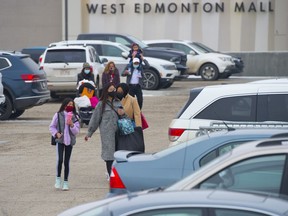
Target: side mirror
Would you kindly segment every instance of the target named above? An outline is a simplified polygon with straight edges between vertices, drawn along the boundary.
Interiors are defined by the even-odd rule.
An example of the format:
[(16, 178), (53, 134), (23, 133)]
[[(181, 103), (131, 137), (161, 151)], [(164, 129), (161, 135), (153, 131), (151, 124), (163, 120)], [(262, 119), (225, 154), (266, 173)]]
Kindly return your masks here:
[(195, 51), (192, 50), (188, 53), (191, 55), (196, 55)]
[(101, 62), (104, 63), (108, 62), (108, 59), (106, 58), (101, 58)]
[(129, 53), (125, 52), (122, 52), (121, 55), (123, 58), (128, 59), (128, 57)]

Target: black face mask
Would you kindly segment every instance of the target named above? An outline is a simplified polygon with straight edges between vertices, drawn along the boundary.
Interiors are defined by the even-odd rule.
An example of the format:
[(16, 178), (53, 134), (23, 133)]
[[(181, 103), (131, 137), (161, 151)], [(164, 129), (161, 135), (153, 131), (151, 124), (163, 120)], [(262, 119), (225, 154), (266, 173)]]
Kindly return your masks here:
[(124, 94), (122, 93), (118, 93), (117, 91), (116, 97), (120, 100), (122, 100), (124, 98)]
[(116, 96), (116, 91), (112, 91), (114, 92), (108, 92), (108, 95), (113, 98)]

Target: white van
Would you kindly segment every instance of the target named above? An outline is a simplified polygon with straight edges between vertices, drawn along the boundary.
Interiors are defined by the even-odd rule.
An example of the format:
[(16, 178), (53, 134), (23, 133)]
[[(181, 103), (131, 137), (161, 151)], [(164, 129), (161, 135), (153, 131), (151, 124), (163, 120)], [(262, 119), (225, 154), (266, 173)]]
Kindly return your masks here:
[(189, 99), (170, 124), (169, 129), (169, 133), (170, 145), (175, 145), (193, 138), (199, 133), (199, 128), (209, 126), (216, 121), (223, 121), (226, 125), (230, 122), (256, 123), (271, 122), (288, 122), (288, 79), (273, 79), (240, 84), (234, 84), (218, 85), (195, 88), (191, 90)]

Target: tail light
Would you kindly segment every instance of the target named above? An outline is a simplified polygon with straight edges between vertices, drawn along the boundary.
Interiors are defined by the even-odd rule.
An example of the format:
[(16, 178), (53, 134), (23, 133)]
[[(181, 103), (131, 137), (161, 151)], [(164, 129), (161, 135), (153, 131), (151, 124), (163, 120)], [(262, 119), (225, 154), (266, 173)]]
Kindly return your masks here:
[(110, 176), (110, 188), (126, 189), (126, 188), (117, 172), (115, 168), (116, 167), (112, 167), (111, 173)]
[(38, 63), (40, 64), (41, 63), (43, 59), (43, 55), (42, 54), (39, 58)]
[(23, 80), (28, 83), (31, 82), (33, 82), (39, 80), (40, 78), (38, 75), (34, 74), (22, 74), (21, 76), (22, 80)]
[(180, 128), (182, 129), (178, 128), (169, 128), (168, 134), (169, 136), (169, 140), (172, 142), (176, 141), (183, 133), (185, 130), (186, 129)]
[(90, 68), (91, 73), (93, 73), (93, 67), (91, 65)]

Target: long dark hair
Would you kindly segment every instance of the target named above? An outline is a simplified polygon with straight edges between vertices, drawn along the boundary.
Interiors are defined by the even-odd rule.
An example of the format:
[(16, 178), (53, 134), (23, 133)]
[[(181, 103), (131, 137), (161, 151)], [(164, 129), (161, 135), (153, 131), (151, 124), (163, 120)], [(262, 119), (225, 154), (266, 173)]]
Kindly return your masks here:
[(67, 106), (68, 103), (73, 102), (73, 107), (74, 105), (73, 111), (72, 111), (75, 116), (77, 116), (77, 114), (74, 101), (72, 98), (65, 98), (62, 103), (60, 107), (58, 113), (59, 111), (59, 113), (64, 111), (66, 106)]
[[(101, 102), (102, 100), (102, 113), (104, 112), (106, 103), (107, 103), (109, 95), (108, 94), (108, 89), (112, 86), (116, 87), (115, 86), (112, 82), (109, 83), (107, 83), (103, 88), (102, 93), (100, 99)], [(111, 104), (113, 108), (113, 103), (112, 104), (111, 102)], [(113, 102), (114, 98), (113, 97), (112, 102)]]

